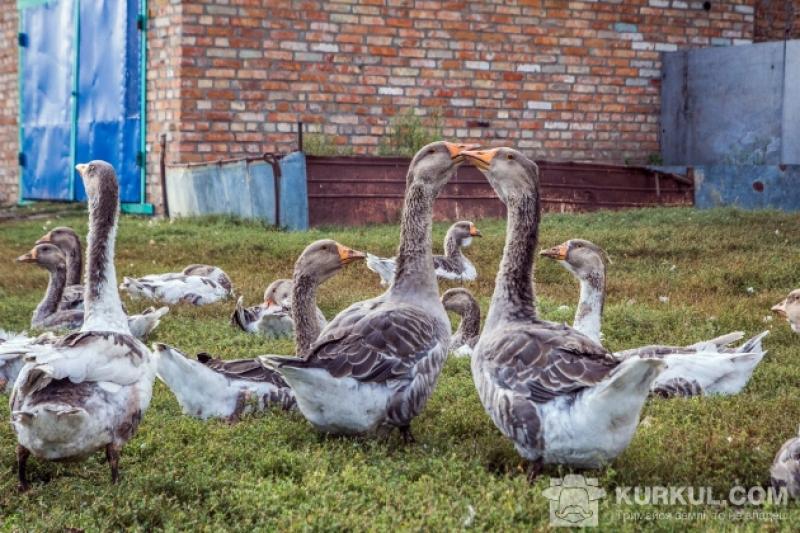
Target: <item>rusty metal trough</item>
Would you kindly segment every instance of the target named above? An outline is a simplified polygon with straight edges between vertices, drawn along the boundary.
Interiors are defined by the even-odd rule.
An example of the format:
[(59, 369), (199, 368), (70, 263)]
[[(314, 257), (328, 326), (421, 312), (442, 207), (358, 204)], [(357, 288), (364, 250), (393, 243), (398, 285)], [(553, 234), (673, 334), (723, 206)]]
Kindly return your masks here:
[[(402, 157), (333, 157), (307, 156), (307, 176), (310, 224), (314, 226), (327, 225), (354, 225), (395, 222), (399, 219), (404, 194), (406, 173), (410, 159)], [(603, 209), (623, 209), (640, 207), (693, 205), (693, 182), (686, 177), (642, 167), (582, 163), (538, 161), (541, 175), (543, 209), (549, 212), (582, 212)], [(484, 177), (474, 167), (462, 167), (438, 197), (434, 210), (434, 219), (442, 220), (474, 219), (505, 216), (505, 209)]]

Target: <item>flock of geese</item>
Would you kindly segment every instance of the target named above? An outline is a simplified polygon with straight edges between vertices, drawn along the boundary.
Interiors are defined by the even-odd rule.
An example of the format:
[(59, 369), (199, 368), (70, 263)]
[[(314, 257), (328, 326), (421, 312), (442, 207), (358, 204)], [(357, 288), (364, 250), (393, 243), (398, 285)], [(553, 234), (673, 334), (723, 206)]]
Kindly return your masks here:
[[(688, 346), (651, 345), (613, 353), (602, 346), (602, 318), (605, 295), (607, 255), (599, 246), (576, 238), (539, 253), (570, 271), (581, 286), (573, 326), (543, 320), (537, 312), (533, 270), (540, 218), (539, 172), (534, 162), (512, 148), (482, 149), (440, 141), (424, 146), (410, 162), (396, 257), (380, 258), (326, 239), (309, 244), (296, 261), (292, 279), (277, 280), (268, 286), (261, 305), (246, 307), (239, 298), (230, 321), (245, 331), (266, 336), (294, 336), (295, 356), (265, 355), (253, 359), (223, 360), (205, 352), (190, 358), (175, 347), (156, 342), (150, 350), (143, 342), (169, 308), (151, 308), (138, 315), (126, 315), (119, 292), (167, 304), (203, 305), (232, 297), (232, 282), (222, 268), (192, 264), (182, 272), (124, 279), (118, 287), (114, 259), (120, 192), (114, 169), (102, 160), (76, 166), (87, 191), (89, 218), (84, 284), (80, 286), (82, 259), (80, 239), (69, 227), (51, 230), (17, 261), (36, 264), (49, 271), (49, 285), (30, 322), (33, 328), (74, 330), (63, 336), (0, 333), (0, 386), (10, 397), (12, 428), (17, 437), (19, 490), (28, 489), (26, 465), (30, 456), (48, 460), (78, 459), (105, 450), (114, 483), (118, 480), (120, 450), (133, 436), (150, 403), (155, 378), (165, 382), (187, 416), (236, 420), (245, 413), (273, 408), (296, 409), (319, 431), (338, 434), (370, 434), (396, 428), (406, 442), (414, 442), (410, 423), (425, 407), (448, 355), (470, 357), (473, 379), (481, 402), (494, 424), (530, 465), (529, 479), (535, 479), (545, 463), (595, 469), (617, 457), (630, 444), (646, 399), (740, 393), (765, 355), (762, 332), (733, 348), (745, 335), (736, 332)], [(440, 190), (466, 161), (480, 169), (507, 208), (506, 242), (482, 332), (480, 307), (468, 289), (452, 288), (440, 296), (437, 278), (469, 282), (478, 272), (462, 251), (481, 233), (469, 220), (455, 223), (446, 234), (443, 256), (433, 256), (431, 237), (433, 203)], [(364, 260), (387, 290), (377, 297), (352, 304), (328, 322), (315, 303), (318, 287), (351, 263)], [(787, 487), (792, 495), (800, 494), (800, 437), (786, 442), (771, 469), (773, 485)], [(773, 309), (800, 334), (800, 293), (797, 289)], [(461, 316), (459, 327), (452, 334), (448, 310)]]

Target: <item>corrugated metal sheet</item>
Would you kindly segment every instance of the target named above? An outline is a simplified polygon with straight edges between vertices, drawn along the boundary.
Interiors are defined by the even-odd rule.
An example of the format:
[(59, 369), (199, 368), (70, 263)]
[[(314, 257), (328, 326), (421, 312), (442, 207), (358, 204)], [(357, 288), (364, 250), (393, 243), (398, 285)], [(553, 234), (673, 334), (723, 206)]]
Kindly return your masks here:
[(166, 184), (170, 216), (178, 217), (217, 214), (227, 214), (245, 218), (255, 218), (293, 230), (304, 230), (308, 228), (308, 208), (306, 190), (306, 178), (305, 155), (299, 151), (283, 156), (278, 162), (279, 175), (276, 183), (271, 157), (236, 159), (224, 161), (170, 166), (166, 171)]
[[(325, 157), (307, 156), (309, 214), (311, 226), (331, 224), (352, 225), (393, 222), (399, 219), (405, 187), (405, 178), (410, 159), (397, 157)], [(641, 167), (538, 161), (541, 173), (543, 209), (552, 212), (573, 212), (653, 206), (692, 205), (693, 187), (689, 179)], [(473, 219), (505, 216), (505, 209), (482, 174), (473, 167), (461, 167), (457, 175), (439, 195), (434, 210), (434, 217), (439, 220)]]

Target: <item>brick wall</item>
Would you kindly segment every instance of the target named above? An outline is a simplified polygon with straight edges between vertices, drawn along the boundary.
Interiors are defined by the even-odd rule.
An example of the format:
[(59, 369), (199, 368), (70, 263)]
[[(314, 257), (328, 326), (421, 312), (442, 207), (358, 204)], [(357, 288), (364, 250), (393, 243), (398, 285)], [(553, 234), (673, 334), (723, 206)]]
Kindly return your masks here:
[(754, 40), (758, 42), (800, 38), (800, 0), (757, 0), (755, 7), (755, 17)]
[[(168, 162), (190, 162), (294, 148), (297, 119), (336, 143), (352, 147), (356, 153), (374, 154), (392, 116), (409, 109), (428, 115), (441, 110), (444, 137), (514, 144), (542, 158), (641, 163), (659, 152), (658, 129), (660, 52), (682, 48), (747, 43), (753, 38), (755, 0), (696, 1), (684, 0), (513, 1), (443, 0), (333, 0), (327, 1), (243, 0), (150, 0), (148, 75), (148, 201), (159, 204), (158, 135), (168, 134)], [(0, 203), (17, 199), (16, 10), (9, 6), (0, 17)]]
[(18, 28), (17, 12), (13, 3), (8, 2), (6, 6), (0, 10), (0, 206), (16, 202), (18, 197), (18, 168), (17, 164), (18, 142), (18, 96), (17, 73), (18, 54), (16, 45)]
[[(147, 201), (153, 204), (161, 212), (162, 197), (159, 168), (160, 148), (160, 136), (165, 135), (171, 149), (177, 147), (181, 137), (181, 67), (181, 19), (183, 7), (181, 0), (148, 0), (148, 14), (147, 103), (146, 109), (147, 117), (146, 146), (147, 181), (146, 185)], [(180, 160), (179, 154), (175, 154), (174, 160)]]
[[(611, 0), (592, 2), (545, 0), (540, 2), (403, 0), (391, 2), (371, 0), (324, 1), (232, 0), (224, 6), (213, 0), (204, 0), (184, 6), (182, 45), (184, 64), (182, 87), (181, 141), (172, 148), (172, 158), (184, 161), (209, 160), (295, 146), (294, 123), (300, 119), (338, 143), (351, 145), (357, 153), (374, 153), (392, 115), (411, 107), (424, 114), (441, 110), (445, 137), (512, 143), (544, 158), (641, 163), (660, 151), (658, 136), (660, 52), (682, 48), (747, 43), (753, 38), (754, 2), (745, 0), (702, 2), (675, 0)], [(489, 122), (486, 130), (476, 127), (478, 122)]]

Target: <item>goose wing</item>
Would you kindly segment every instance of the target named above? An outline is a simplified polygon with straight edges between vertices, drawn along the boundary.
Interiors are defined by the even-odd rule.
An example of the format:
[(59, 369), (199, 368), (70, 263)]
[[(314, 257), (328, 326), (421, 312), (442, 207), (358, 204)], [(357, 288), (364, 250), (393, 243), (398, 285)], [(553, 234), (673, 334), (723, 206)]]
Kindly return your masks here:
[(286, 365), (300, 367), (325, 369), (333, 376), (338, 378), (349, 377), (362, 382), (383, 382), (410, 378), (411, 369), (426, 358), (447, 336), (447, 332), (434, 318), (419, 308), (407, 305), (400, 305), (389, 308), (380, 307), (362, 314), (344, 312), (330, 323), (318, 340), (314, 343), (305, 359), (285, 359), (271, 358), (281, 366)]
[(231, 379), (244, 380), (265, 383), (270, 383), (278, 387), (288, 387), (288, 385), (278, 372), (265, 367), (256, 359), (223, 360), (219, 358), (214, 358), (207, 354), (198, 354), (198, 360), (211, 369)]
[(24, 380), (19, 384), (21, 393), (26, 394), (41, 389), (54, 380), (69, 379), (72, 383), (90, 382), (108, 382), (123, 386), (132, 384), (143, 378), (149, 371), (150, 354), (145, 345), (130, 335), (113, 332), (101, 332), (94, 331), (74, 333), (60, 338), (52, 344), (36, 345), (29, 348), (26, 354), (27, 371)]
[(496, 340), (481, 345), (480, 350), (490, 373), (498, 386), (511, 390), (537, 403), (544, 403), (562, 395), (573, 393), (602, 382), (618, 364), (604, 348), (578, 332), (569, 327), (544, 325), (539, 327), (518, 328), (496, 337)]

